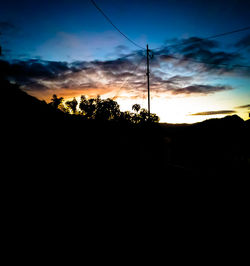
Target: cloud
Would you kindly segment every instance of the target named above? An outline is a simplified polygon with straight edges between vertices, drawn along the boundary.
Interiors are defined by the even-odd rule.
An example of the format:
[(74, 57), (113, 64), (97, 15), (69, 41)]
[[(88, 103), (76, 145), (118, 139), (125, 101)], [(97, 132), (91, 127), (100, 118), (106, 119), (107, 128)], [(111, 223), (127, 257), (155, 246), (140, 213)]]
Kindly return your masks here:
[(239, 108), (242, 109), (246, 108), (250, 109), (250, 104), (246, 104), (248, 105), (244, 105), (235, 107), (235, 108)]
[(193, 78), (194, 77), (190, 76), (175, 75), (171, 77), (167, 80), (168, 83), (173, 84), (181, 84), (185, 82), (189, 82), (193, 80)]
[[(53, 61), (48, 61), (39, 59), (23, 60), (16, 60), (9, 63), (4, 61), (0, 61), (0, 68), (5, 70), (5, 75), (10, 79), (30, 91), (37, 91), (53, 89), (56, 90), (62, 89), (67, 90), (79, 90), (79, 93), (90, 90), (95, 90), (97, 95), (100, 92), (114, 90), (120, 87), (125, 80), (129, 79), (130, 87), (126, 86), (127, 92), (131, 92), (140, 87), (140, 86), (145, 78), (144, 70), (139, 67), (137, 68), (138, 64), (141, 59), (137, 54), (132, 58), (121, 58), (114, 60), (109, 60), (103, 61), (97, 60), (88, 62), (86, 61), (76, 61), (71, 63), (67, 62)], [(136, 67), (138, 71), (134, 71)]]
[(233, 114), (237, 112), (234, 110), (218, 110), (216, 111), (210, 111), (200, 112), (192, 114), (189, 115), (194, 116), (203, 116), (218, 115), (222, 115)]
[[(236, 67), (237, 64), (241, 64), (245, 59), (243, 55), (238, 52), (231, 52), (225, 51), (221, 49), (219, 43), (215, 41), (201, 38), (197, 37), (192, 37), (185, 39), (178, 39), (172, 40), (170, 45), (163, 46), (158, 50), (156, 50), (155, 54), (158, 61), (172, 64), (177, 68), (183, 68), (187, 70), (192, 70), (198, 73), (215, 74), (232, 74), (234, 73), (244, 75), (249, 75), (250, 69)], [(247, 38), (241, 40), (237, 45), (249, 45), (249, 37), (245, 37)]]
[(18, 27), (17, 27), (13, 24), (11, 22), (5, 21), (0, 21), (0, 34), (5, 35), (11, 35), (17, 33), (19, 31)]
[[(7, 63), (8, 67), (4, 67), (8, 73), (6, 75), (12, 80), (18, 83), (27, 90), (31, 91), (54, 90), (60, 91), (60, 89), (66, 90), (79, 91), (79, 94), (89, 92), (98, 94), (108, 92), (113, 92), (116, 96), (122, 92), (132, 97), (139, 97), (142, 91), (145, 91), (146, 85), (145, 67), (142, 56), (138, 54), (127, 56), (113, 60), (76, 61), (72, 62), (48, 61), (39, 59), (21, 60), (17, 60)], [(232, 87), (224, 85), (210, 85), (197, 83), (196, 75), (174, 75), (164, 74), (156, 69), (156, 71), (152, 71), (150, 77), (150, 82), (152, 93), (160, 94), (176, 95), (206, 95), (222, 91), (234, 89)]]
[(114, 54), (121, 56), (125, 55), (125, 53), (128, 53), (129, 49), (127, 46), (123, 45), (120, 45), (116, 46), (114, 50), (115, 50)]
[(244, 37), (235, 44), (235, 47), (242, 48), (248, 48), (246, 49), (250, 51), (250, 34)]
[(175, 46), (173, 44), (173, 47), (181, 47), (183, 48), (177, 48), (184, 52), (189, 52), (195, 50), (206, 50), (214, 48), (216, 48), (219, 46), (217, 41), (211, 40), (210, 40), (198, 37), (191, 37), (187, 39), (183, 39), (176, 43)]
[(70, 69), (67, 64), (67, 63), (62, 62), (44, 61), (36, 59), (30, 59), (32, 60), (22, 61), (17, 60), (12, 62), (13, 63), (9, 65), (9, 71), (8, 76), (12, 77), (17, 82), (21, 84), (21, 85), (28, 84), (29, 84), (30, 81), (34, 83), (37, 80), (41, 80), (45, 79), (48, 80), (52, 80), (56, 78)]
[[(8, 76), (13, 80), (30, 90), (46, 90), (53, 89), (60, 90), (60, 88), (82, 92), (95, 91), (96, 93), (113, 90), (115, 95), (123, 91), (131, 96), (140, 94), (146, 87), (145, 64), (142, 60), (142, 54), (138, 51), (116, 59), (108, 60), (93, 60), (87, 61), (81, 60), (69, 62), (55, 61), (48, 61), (40, 59), (20, 60), (12, 61), (8, 67)], [(187, 39), (172, 40), (172, 45), (163, 47), (154, 52), (155, 56), (151, 60), (150, 86), (153, 93), (173, 95), (182, 95), (186, 96), (195, 95), (203, 96), (219, 92), (233, 89), (231, 86), (218, 84), (216, 85), (207, 84), (207, 80), (210, 73), (220, 74), (236, 72), (234, 68), (216, 64), (231, 64), (235, 61), (238, 54), (218, 51), (219, 45), (217, 42), (196, 37), (192, 37)], [(128, 48), (121, 45), (116, 47), (117, 52), (123, 52)], [(170, 57), (169, 54), (174, 53), (174, 57)], [(204, 62), (209, 62), (212, 64), (204, 64)], [(195, 61), (201, 62), (198, 65)]]
[(207, 85), (199, 84), (195, 84), (193, 85), (188, 86), (181, 88), (177, 87), (173, 87), (170, 89), (172, 94), (175, 95), (184, 94), (188, 95), (193, 94), (206, 95), (214, 93), (228, 90), (232, 90), (233, 88), (230, 86), (216, 85), (218, 86)]

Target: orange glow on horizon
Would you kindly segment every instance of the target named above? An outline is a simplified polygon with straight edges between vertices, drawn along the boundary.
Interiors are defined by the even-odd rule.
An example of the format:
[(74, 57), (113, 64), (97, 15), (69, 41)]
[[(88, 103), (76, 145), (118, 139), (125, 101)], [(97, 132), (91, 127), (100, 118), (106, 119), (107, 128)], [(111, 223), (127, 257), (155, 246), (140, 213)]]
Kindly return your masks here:
[[(204, 115), (194, 116), (191, 114), (212, 110), (225, 110), (232, 109), (237, 105), (232, 102), (230, 107), (228, 107), (228, 102), (221, 103), (220, 101), (215, 99), (213, 95), (209, 96), (183, 96), (159, 95), (152, 93), (151, 102), (151, 112), (154, 113), (160, 117), (160, 122), (173, 123), (193, 123), (203, 121), (212, 118), (220, 118), (225, 116), (228, 114), (222, 115)], [(99, 94), (102, 99), (111, 98), (119, 103), (121, 111), (132, 111), (132, 105), (136, 103), (140, 105), (143, 108), (147, 109), (147, 93), (143, 93), (141, 97), (137, 95), (132, 95), (127, 93), (125, 88), (121, 90), (117, 94), (118, 87), (102, 86), (102, 87), (87, 89), (66, 89), (66, 88), (43, 91), (35, 91), (29, 94), (41, 100), (45, 100), (47, 103), (51, 102), (52, 95), (55, 94), (59, 97), (63, 97), (65, 101), (73, 99), (75, 97), (79, 103), (81, 95), (84, 95), (89, 98), (93, 98), (98, 96)], [(245, 120), (249, 119), (249, 110), (236, 110), (236, 114)]]

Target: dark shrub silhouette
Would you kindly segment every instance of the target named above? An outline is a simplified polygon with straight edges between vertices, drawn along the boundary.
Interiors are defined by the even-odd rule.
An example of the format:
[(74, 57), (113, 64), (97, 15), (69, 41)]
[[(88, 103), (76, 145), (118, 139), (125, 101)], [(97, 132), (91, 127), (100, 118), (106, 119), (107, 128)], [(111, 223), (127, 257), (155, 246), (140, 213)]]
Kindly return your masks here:
[(63, 97), (58, 98), (56, 94), (55, 93), (52, 97), (50, 104), (52, 106), (56, 108), (58, 108), (61, 103), (62, 105), (63, 99)]

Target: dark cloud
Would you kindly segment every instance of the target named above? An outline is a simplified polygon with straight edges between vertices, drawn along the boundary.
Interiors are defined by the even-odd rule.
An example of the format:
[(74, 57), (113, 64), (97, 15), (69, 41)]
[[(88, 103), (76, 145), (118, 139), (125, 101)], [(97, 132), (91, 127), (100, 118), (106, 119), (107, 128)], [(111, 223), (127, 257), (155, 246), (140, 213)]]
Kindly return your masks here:
[(214, 48), (216, 48), (219, 46), (217, 41), (212, 40), (204, 39), (197, 37), (190, 37), (190, 38), (178, 41), (177, 41), (176, 45), (171, 46), (180, 50), (185, 53), (186, 52), (188, 52), (196, 50), (206, 50)]
[(235, 44), (236, 47), (243, 48), (247, 48), (250, 52), (250, 34), (246, 36), (240, 40)]
[[(118, 89), (122, 87), (129, 93), (138, 93), (146, 88), (145, 66), (141, 65), (142, 57), (137, 56), (130, 58), (119, 58), (115, 60), (99, 61), (100, 60), (85, 62), (87, 61), (76, 61), (71, 63), (54, 61), (47, 61), (39, 59), (21, 60), (17, 60), (10, 63), (5, 62), (4, 68), (7, 76), (29, 90), (36, 90), (61, 89), (59, 88), (79, 90), (88, 89), (99, 89), (109, 88)], [(158, 71), (152, 71), (150, 76), (151, 82), (151, 88), (154, 93), (166, 93), (174, 95), (206, 95), (218, 92), (233, 89), (230, 86), (194, 84), (195, 76), (187, 75), (176, 75), (170, 76)]]
[(189, 37), (191, 38), (183, 39), (173, 39), (171, 40), (169, 45), (167, 44), (163, 46), (155, 51), (154, 52), (155, 55), (164, 55), (171, 54), (175, 53), (184, 54), (192, 52), (196, 52), (200, 50), (209, 50), (215, 48), (219, 46), (217, 42), (216, 41), (208, 40), (197, 37)]
[(23, 61), (14, 61), (11, 65), (10, 63), (9, 74), (8, 76), (15, 79), (18, 82), (22, 84), (23, 83), (29, 83), (29, 81), (40, 80), (46, 79), (47, 80), (53, 80), (59, 75), (70, 69), (66, 63), (61, 62), (45, 61), (34, 59), (31, 60)]
[(72, 73), (71, 67), (65, 62), (44, 61), (37, 59), (25, 60), (27, 61), (16, 60), (11, 62), (1, 61), (0, 64), (0, 68), (4, 74), (7, 78), (18, 83), (23, 87), (27, 88), (27, 90), (47, 90), (48, 86), (43, 84), (44, 81), (54, 81), (61, 78), (70, 72)]
[(177, 75), (170, 77), (167, 81), (168, 83), (173, 84), (179, 84), (185, 82), (189, 82), (193, 80), (193, 77), (191, 76), (186, 76)]
[(21, 85), (21, 88), (23, 88), (27, 91), (46, 91), (52, 89), (48, 87), (43, 84), (40, 83), (35, 81), (29, 81), (28, 84), (28, 86), (25, 86), (25, 84)]
[(235, 107), (235, 108), (239, 108), (242, 109), (246, 108), (250, 109), (250, 104), (246, 104), (248, 105), (244, 105)]
[(198, 94), (205, 95), (223, 91), (232, 89), (232, 87), (228, 86), (216, 86), (199, 84), (195, 84), (193, 85), (188, 86), (181, 88), (177, 87), (173, 87), (170, 89), (172, 94), (176, 95), (183, 94), (189, 95), (192, 94)]
[[(95, 88), (114, 87), (121, 87), (128, 92), (132, 92), (144, 90), (146, 86), (145, 65), (145, 61), (140, 53), (136, 52), (113, 60), (77, 61), (72, 62), (48, 61), (40, 59), (20, 60), (12, 61), (6, 68), (8, 77), (34, 91), (37, 83), (37, 90), (48, 89), (49, 87), (69, 89)], [(150, 76), (151, 88), (153, 92), (160, 93), (169, 93), (173, 95), (206, 95), (222, 91), (234, 89), (232, 87), (224, 85), (206, 85), (196, 79), (203, 75), (207, 75), (213, 71), (217, 74), (233, 71), (236, 71), (220, 64), (231, 64), (236, 60), (237, 54), (222, 51), (218, 51), (219, 46), (217, 42), (196, 37), (183, 40), (175, 40), (170, 47), (165, 46), (158, 49), (150, 63), (151, 71)], [(164, 52), (175, 52), (176, 56), (172, 57)], [(121, 51), (127, 48), (120, 46), (116, 48)], [(192, 64), (193, 61), (202, 62), (197, 65)], [(174, 75), (169, 73), (179, 73)], [(205, 62), (210, 64), (203, 64)]]
[(137, 77), (137, 74), (132, 72), (124, 71), (126, 72), (120, 72), (122, 73), (109, 71), (106, 74), (106, 76), (114, 79), (115, 80), (124, 80), (122, 79)]
[(216, 111), (210, 111), (200, 112), (192, 114), (189, 115), (194, 116), (203, 116), (218, 115), (222, 115), (233, 114), (237, 112), (234, 110), (218, 110)]
[(0, 21), (0, 31), (2, 31), (6, 32), (11, 31), (17, 28), (11, 23), (6, 21)]
[(126, 58), (122, 59), (120, 59), (104, 61), (96, 61), (92, 62), (92, 65), (99, 68), (100, 69), (104, 71), (110, 71), (117, 72), (126, 71), (131, 69), (132, 71), (133, 65), (134, 65), (132, 61)]
[(10, 22), (6, 21), (0, 21), (0, 36), (2, 35), (9, 36), (17, 34), (20, 30), (19, 28)]
[[(168, 78), (164, 78), (160, 76), (156, 75), (153, 73), (150, 80), (151, 80), (150, 84), (152, 91), (154, 91), (158, 93), (165, 93), (167, 92), (173, 94), (190, 94), (191, 92), (186, 93), (183, 89), (184, 86), (187, 86), (187, 84), (192, 84), (193, 78), (192, 76), (189, 76), (175, 75)], [(144, 81), (144, 85), (145, 87), (145, 83)]]
[(139, 67), (134, 71), (137, 66), (139, 58), (135, 57), (131, 59), (123, 58), (115, 60), (99, 61), (98, 60), (89, 62), (81, 61), (76, 61), (71, 63), (54, 61), (47, 61), (39, 59), (21, 60), (16, 60), (9, 63), (1, 60), (0, 68), (4, 70), (4, 75), (13, 81), (18, 82), (24, 89), (24, 86), (28, 90), (46, 90), (50, 87), (58, 89), (60, 88), (69, 89), (77, 89), (102, 88), (105, 86), (111, 86), (117, 84), (121, 84), (124, 80), (129, 79), (130, 82), (135, 88), (137, 85), (135, 81), (141, 82), (145, 75), (144, 74)]
[(160, 93), (169, 93), (173, 95), (207, 95), (215, 93), (230, 90), (234, 89), (233, 88), (233, 87), (226, 85), (216, 85), (200, 84), (194, 83), (195, 79), (196, 79), (195, 75), (190, 76), (180, 75), (176, 75), (166, 78), (167, 77), (163, 78), (161, 76), (155, 75), (154, 76), (154, 72), (151, 76), (151, 87), (153, 91)]
[[(193, 68), (194, 71), (199, 72), (205, 72), (208, 74), (212, 72), (216, 74), (235, 73), (245, 75), (249, 75), (250, 69), (239, 68), (237, 65), (244, 61), (244, 56), (238, 52), (227, 52), (220, 48), (218, 42), (212, 40), (204, 39), (196, 37), (192, 37), (187, 39), (181, 40), (177, 39), (173, 41), (171, 45), (168, 45), (159, 49), (154, 52), (156, 56), (158, 61), (172, 64), (176, 67), (184, 67), (185, 69), (189, 69)], [(250, 39), (246, 38), (240, 41), (238, 45), (248, 45), (249, 40)], [(200, 64), (199, 68), (194, 68), (194, 65), (197, 65)]]
[(123, 45), (119, 45), (115, 47), (115, 53), (121, 55), (128, 51), (129, 49), (127, 46)]

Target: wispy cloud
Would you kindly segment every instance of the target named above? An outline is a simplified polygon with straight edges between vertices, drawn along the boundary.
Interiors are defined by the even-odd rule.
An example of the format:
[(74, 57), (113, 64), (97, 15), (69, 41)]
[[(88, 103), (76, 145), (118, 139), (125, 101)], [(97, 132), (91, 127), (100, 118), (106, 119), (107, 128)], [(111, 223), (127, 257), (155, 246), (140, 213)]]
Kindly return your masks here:
[(12, 23), (8, 21), (0, 21), (0, 35), (8, 35), (17, 34), (15, 33), (19, 32), (19, 28)]
[(218, 110), (216, 111), (208, 111), (200, 112), (192, 114), (189, 115), (193, 116), (203, 116), (218, 115), (226, 115), (237, 113), (235, 110)]
[[(245, 59), (244, 54), (240, 53), (239, 49), (233, 52), (226, 51), (220, 47), (219, 43), (213, 40), (204, 39), (197, 37), (191, 37), (186, 39), (177, 39), (171, 40), (170, 44), (163, 46), (155, 52), (157, 60), (163, 62), (167, 62), (173, 65), (177, 68), (182, 68), (196, 72), (198, 74), (202, 73), (211, 74), (218, 74), (222, 75), (224, 74), (228, 75), (229, 74), (233, 75), (235, 74), (245, 76), (250, 74), (250, 68), (242, 68), (237, 65), (245, 65), (244, 61)], [(237, 47), (249, 47), (249, 35), (234, 45)]]
[(179, 94), (189, 94), (187, 95), (194, 94), (206, 95), (211, 94), (217, 92), (219, 92), (234, 89), (230, 86), (226, 86), (218, 85), (216, 86), (199, 84), (195, 84), (193, 85), (181, 88), (172, 88), (172, 94), (176, 95)]
[[(90, 90), (95, 90), (97, 95), (100, 92), (114, 90), (114, 95), (117, 95), (117, 91), (121, 88), (124, 81), (128, 81), (123, 88), (124, 92), (133, 96), (138, 95), (145, 90), (146, 86), (145, 69), (143, 65), (139, 65), (142, 58), (138, 53), (133, 56), (111, 60), (102, 61), (98, 60), (94, 61), (75, 61), (71, 63), (67, 62), (47, 61), (39, 59), (35, 59), (23, 61), (14, 61), (8, 64), (8, 76), (28, 90), (60, 90), (60, 88), (68, 90), (79, 90), (80, 93)], [(195, 83), (195, 77), (191, 75), (173, 75), (167, 77), (156, 71), (151, 73), (151, 86), (152, 92), (171, 95), (206, 95), (233, 89), (231, 86), (220, 85), (199, 84)]]
[(246, 48), (249, 52), (250, 50), (250, 34), (244, 37), (235, 44), (236, 47), (241, 48)]
[[(145, 64), (138, 65), (144, 55), (138, 51), (116, 59), (108, 60), (91, 60), (89, 61), (81, 60), (69, 62), (57, 61), (48, 61), (39, 59), (25, 60), (18, 60), (8, 63), (8, 76), (20, 84), (28, 90), (51, 90), (55, 89), (59, 91), (61, 88), (68, 91), (73, 90), (81, 93), (88, 92), (88, 90), (94, 91), (98, 94), (105, 91), (114, 91), (115, 97), (119, 93), (122, 86), (122, 91), (134, 97), (146, 89)], [(218, 51), (219, 45), (217, 42), (196, 37), (171, 41), (172, 45), (163, 47), (155, 52), (155, 56), (151, 61), (151, 70), (150, 77), (152, 93), (171, 96), (190, 96), (194, 95), (203, 96), (234, 89), (232, 86), (218, 82), (215, 85), (209, 77), (210, 73), (219, 75), (235, 73), (245, 75), (250, 70), (236, 69), (230, 66), (236, 62), (236, 59), (242, 59), (240, 54), (222, 51)], [(116, 47), (116, 53), (121, 54), (129, 49), (125, 46), (120, 45)], [(68, 39), (75, 45), (79, 44), (67, 36)], [(168, 56), (172, 53), (176, 54), (177, 58)], [(193, 62), (192, 60), (198, 61), (199, 63)]]
[(245, 109), (246, 108), (250, 109), (250, 104), (248, 104), (244, 105), (235, 107), (236, 108)]

